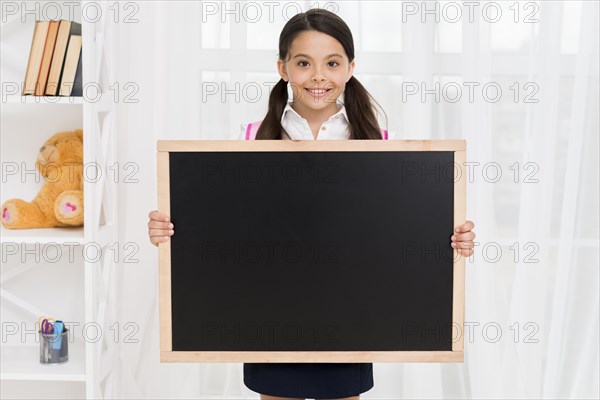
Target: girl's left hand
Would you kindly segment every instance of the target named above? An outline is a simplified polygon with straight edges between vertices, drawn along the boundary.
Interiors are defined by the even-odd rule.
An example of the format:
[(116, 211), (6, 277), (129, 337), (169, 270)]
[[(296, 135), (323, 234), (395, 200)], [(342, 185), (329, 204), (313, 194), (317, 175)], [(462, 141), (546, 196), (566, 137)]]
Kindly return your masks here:
[(472, 230), (474, 227), (474, 222), (467, 220), (465, 223), (455, 228), (455, 231), (451, 237), (452, 242), (451, 247), (456, 248), (458, 253), (464, 256), (469, 256), (473, 254), (475, 234)]

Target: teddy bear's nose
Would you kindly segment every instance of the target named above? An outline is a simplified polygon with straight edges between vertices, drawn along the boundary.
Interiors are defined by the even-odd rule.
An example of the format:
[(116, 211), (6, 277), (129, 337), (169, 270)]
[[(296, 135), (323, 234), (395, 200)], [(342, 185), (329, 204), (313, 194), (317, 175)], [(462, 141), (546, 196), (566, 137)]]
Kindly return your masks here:
[(43, 152), (45, 150), (45, 146), (43, 146), (40, 148), (40, 152)]

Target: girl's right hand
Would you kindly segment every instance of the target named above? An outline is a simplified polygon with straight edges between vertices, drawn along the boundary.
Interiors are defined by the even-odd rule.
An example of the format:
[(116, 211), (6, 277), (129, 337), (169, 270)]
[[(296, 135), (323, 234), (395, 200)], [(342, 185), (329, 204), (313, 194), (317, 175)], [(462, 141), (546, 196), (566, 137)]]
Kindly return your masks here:
[(148, 230), (150, 242), (154, 245), (158, 247), (158, 243), (166, 242), (174, 232), (174, 226), (169, 220), (168, 216), (156, 210), (149, 212), (149, 215)]

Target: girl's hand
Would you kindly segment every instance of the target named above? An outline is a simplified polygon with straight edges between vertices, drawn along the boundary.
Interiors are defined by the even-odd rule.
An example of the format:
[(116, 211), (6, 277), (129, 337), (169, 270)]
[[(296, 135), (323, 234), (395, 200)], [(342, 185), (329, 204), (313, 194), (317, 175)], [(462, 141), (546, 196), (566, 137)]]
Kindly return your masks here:
[(467, 220), (465, 223), (455, 228), (455, 231), (451, 237), (452, 242), (451, 247), (456, 248), (458, 253), (464, 256), (469, 256), (473, 254), (474, 244), (473, 240), (476, 236), (472, 230), (474, 227), (474, 222)]
[(148, 224), (149, 232), (148, 230), (150, 242), (154, 245), (158, 247), (158, 243), (166, 242), (174, 232), (174, 225), (169, 222), (169, 218), (164, 214), (156, 210), (149, 212), (149, 220)]

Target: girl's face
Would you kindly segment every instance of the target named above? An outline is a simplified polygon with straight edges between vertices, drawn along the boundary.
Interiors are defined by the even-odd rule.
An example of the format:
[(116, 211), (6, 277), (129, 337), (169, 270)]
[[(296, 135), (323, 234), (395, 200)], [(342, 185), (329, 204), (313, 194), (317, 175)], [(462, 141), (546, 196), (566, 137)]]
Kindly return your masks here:
[(350, 63), (342, 45), (334, 38), (321, 32), (315, 31), (303, 31), (293, 41), (289, 53), (287, 61), (278, 60), (278, 70), (282, 79), (289, 81), (294, 93), (294, 108), (299, 112), (330, 111), (333, 116), (337, 110), (336, 101), (345, 88), (346, 83), (352, 76), (355, 64), (354, 60)]

